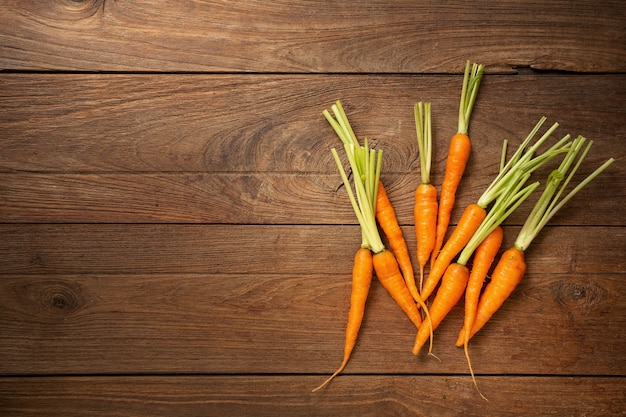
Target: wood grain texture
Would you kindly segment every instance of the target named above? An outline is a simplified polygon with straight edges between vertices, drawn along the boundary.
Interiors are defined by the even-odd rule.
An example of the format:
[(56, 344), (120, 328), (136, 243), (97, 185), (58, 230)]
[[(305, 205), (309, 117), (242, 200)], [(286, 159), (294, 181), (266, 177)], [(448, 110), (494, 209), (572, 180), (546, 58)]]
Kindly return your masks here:
[[(337, 173), (329, 148), (341, 143), (321, 113), (340, 98), (357, 135), (385, 151), (384, 173), (411, 173), (419, 170), (413, 106), (417, 101), (430, 101), (433, 109), (433, 182), (438, 183), (442, 180), (448, 144), (457, 127), (461, 76), (387, 75), (304, 75), (292, 76), (274, 75), (236, 76), (232, 75), (0, 74), (0, 172), (19, 171), (65, 173), (158, 172), (248, 172)], [(481, 178), (485, 169), (496, 170), (503, 139), (518, 145), (542, 116), (547, 116), (546, 128), (557, 121), (560, 125), (555, 136), (580, 134), (596, 142), (588, 160), (598, 162), (610, 156), (622, 159), (626, 154), (626, 146), (620, 138), (626, 137), (626, 75), (487, 75), (483, 80), (470, 126), (474, 149), (468, 171)]]
[(362, 2), (296, 1), (250, 1), (237, 3), (222, 1), (146, 2), (93, 0), (48, 2), (5, 0), (0, 3), (0, 68), (22, 70), (270, 72), (368, 72), (372, 73), (459, 72), (470, 50), (473, 59), (508, 72), (516, 67), (591, 72), (622, 72), (626, 70), (626, 13), (620, 0), (589, 0), (577, 2), (575, 7), (568, 1), (486, 1), (473, 2), (471, 8), (464, 2), (384, 0)]
[[(620, 0), (463, 2), (458, 0), (258, 1), (0, 0), (0, 359), (0, 416), (76, 415), (365, 416), (618, 416), (626, 411), (626, 273), (625, 185), (626, 125), (626, 9)], [(462, 323), (462, 306), (458, 304), (435, 332), (434, 352), (441, 360), (411, 354), (416, 329), (374, 279), (360, 336), (346, 372), (320, 393), (311, 393), (340, 363), (347, 318), (352, 264), (361, 236), (329, 149), (340, 142), (320, 112), (340, 98), (358, 136), (386, 153), (382, 176), (415, 261), (413, 193), (420, 175), (412, 107), (419, 100), (433, 103), (434, 152), (432, 181), (440, 186), (450, 137), (456, 132), (462, 67), (467, 59), (487, 65), (470, 126), (473, 150), (452, 217), (454, 225), (465, 205), (475, 201), (497, 171), (502, 141), (518, 144), (542, 115), (561, 125), (555, 136), (581, 134), (595, 142), (577, 180), (611, 156), (617, 161), (555, 216), (527, 251), (528, 271), (518, 288), (470, 345), (474, 369), (488, 402), (481, 399), (471, 381), (463, 351), (453, 346)], [(512, 244), (530, 207), (528, 202), (506, 222), (503, 250)]]
[(308, 391), (320, 380), (315, 377), (271, 376), (267, 377), (195, 376), (163, 379), (152, 377), (70, 378), (0, 378), (0, 395), (7, 411), (19, 416), (81, 416), (85, 413), (98, 417), (183, 416), (199, 415), (258, 416), (283, 415), (287, 409), (290, 416), (324, 415), (328, 417), (354, 415), (371, 417), (386, 416), (474, 416), (495, 415), (518, 416), (580, 416), (591, 415), (622, 416), (626, 401), (624, 394), (626, 383), (624, 378), (538, 377), (479, 377), (478, 382), (490, 400), (486, 402), (477, 395), (468, 377), (399, 376), (381, 377), (344, 376), (335, 380), (331, 389), (313, 394)]
[[(358, 226), (322, 225), (305, 226), (257, 225), (113, 224), (109, 225), (87, 224), (0, 224), (0, 271), (5, 274), (132, 273), (169, 273), (177, 271), (200, 273), (258, 273), (303, 274), (317, 272), (331, 273), (337, 265), (345, 270), (352, 264), (354, 252), (361, 243)], [(533, 244), (527, 253), (539, 270), (562, 273), (624, 273), (625, 262), (621, 255), (626, 237), (624, 227), (555, 227), (548, 225)], [(515, 227), (506, 230), (505, 243), (511, 245), (519, 229)], [(415, 237), (405, 228), (405, 239), (410, 248), (415, 248)]]
[[(348, 310), (350, 287), (350, 269), (347, 265), (324, 274), (282, 274), (257, 272), (253, 274), (229, 273), (214, 274), (177, 272), (152, 274), (73, 274), (3, 275), (0, 284), (0, 303), (3, 307), (0, 347), (3, 359), (0, 370), (3, 375), (126, 374), (330, 374), (340, 362)], [(531, 269), (516, 291), (486, 327), (472, 339), (470, 351), (477, 375), (509, 374), (530, 375), (625, 375), (626, 359), (621, 353), (626, 325), (626, 310), (620, 300), (625, 296), (623, 276), (615, 273), (545, 272), (535, 256), (529, 258)], [(462, 307), (457, 306), (436, 331), (433, 351), (441, 361), (422, 354), (416, 358), (410, 353), (416, 333), (413, 326), (376, 280), (370, 291), (365, 319), (357, 345), (345, 374), (469, 374), (463, 351), (453, 345), (462, 325)]]
[[(310, 224), (358, 224), (353, 211), (339, 174), (213, 173), (114, 174), (51, 174), (7, 173), (0, 175), (0, 218), (7, 223), (180, 223), (207, 224)], [(626, 200), (626, 167), (618, 162), (571, 200), (551, 221), (552, 225), (626, 226), (622, 208), (613, 199)], [(410, 226), (408, 233), (414, 234), (413, 195), (419, 181), (419, 173), (407, 176), (386, 174), (382, 177), (398, 218), (401, 225)], [(452, 216), (453, 226), (466, 206), (477, 201), (497, 174), (493, 166), (494, 171), (483, 174), (474, 170), (464, 178)], [(522, 225), (539, 196), (541, 189), (505, 221), (506, 225)], [(542, 169), (534, 178), (544, 183), (550, 169)], [(588, 215), (591, 209), (596, 215)]]

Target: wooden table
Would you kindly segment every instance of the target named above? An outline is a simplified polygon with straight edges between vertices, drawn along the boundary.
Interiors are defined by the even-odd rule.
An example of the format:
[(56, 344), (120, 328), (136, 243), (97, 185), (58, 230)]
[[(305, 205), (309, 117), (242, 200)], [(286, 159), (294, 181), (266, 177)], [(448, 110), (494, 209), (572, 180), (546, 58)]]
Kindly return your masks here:
[[(0, 416), (349, 416), (622, 416), (626, 411), (626, 219), (623, 212), (626, 201), (626, 8), (622, 0), (551, 1), (219, 1), (0, 1), (0, 262)], [(557, 136), (582, 135), (595, 141), (577, 179), (611, 156), (617, 161), (557, 214), (527, 252), (528, 270), (523, 282), (470, 346), (477, 381), (488, 402), (474, 389), (462, 350), (453, 346), (462, 318), (462, 305), (457, 305), (435, 333), (434, 357), (410, 354), (416, 330), (375, 279), (355, 352), (345, 372), (320, 392), (311, 393), (340, 363), (349, 302), (351, 261), (361, 234), (330, 152), (340, 142), (321, 113), (340, 98), (357, 134), (385, 152), (382, 175), (410, 248), (414, 249), (413, 193), (420, 177), (412, 106), (419, 101), (432, 102), (434, 138), (433, 183), (440, 187), (450, 138), (456, 130), (462, 72), (466, 59), (487, 65), (470, 126), (473, 149), (452, 216), (453, 225), (466, 205), (476, 200), (496, 174), (503, 139), (517, 146), (542, 115), (560, 124)], [(505, 246), (511, 245), (531, 206), (526, 203), (505, 222)]]

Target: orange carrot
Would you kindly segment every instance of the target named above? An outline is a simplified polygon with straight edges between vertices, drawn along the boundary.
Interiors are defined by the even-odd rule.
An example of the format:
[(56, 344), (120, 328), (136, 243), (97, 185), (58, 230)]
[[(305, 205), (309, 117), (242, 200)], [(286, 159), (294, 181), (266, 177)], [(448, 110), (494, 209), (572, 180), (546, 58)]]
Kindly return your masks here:
[(420, 270), (420, 290), (423, 286), (424, 269), (430, 258), (433, 249), (435, 245), (437, 216), (438, 205), (437, 198), (437, 189), (431, 184), (426, 184), (422, 183), (417, 188), (415, 194), (415, 202), (414, 211), (417, 246), (417, 257)]
[(557, 204), (557, 202), (582, 162), (593, 142), (589, 143), (570, 172), (568, 172), (574, 163), (586, 139), (579, 135), (568, 148), (567, 153), (560, 166), (549, 175), (543, 192), (518, 234), (513, 246), (504, 252), (495, 268), (490, 281), (479, 300), (475, 320), (471, 329), (469, 337), (473, 337), (489, 320), (502, 305), (518, 285), (526, 271), (526, 265), (524, 252), (551, 218), (579, 191), (610, 165), (615, 161), (612, 157), (583, 180), (575, 187)]
[(473, 337), (488, 321), (510, 295), (520, 282), (526, 270), (526, 265), (523, 251), (515, 247), (511, 247), (504, 252), (495, 268), (491, 277), (491, 281), (487, 284), (478, 304), (474, 321), (470, 331), (469, 338)]
[(431, 332), (435, 330), (450, 311), (456, 304), (462, 296), (469, 276), (469, 271), (466, 266), (454, 263), (450, 265), (447, 269), (442, 279), (442, 283), (429, 309), (430, 313), (430, 321), (426, 321), (418, 330), (412, 353), (417, 355), (427, 340)]
[(484, 281), (491, 266), (501, 246), (503, 238), (503, 229), (498, 225), (477, 248), (474, 257), (465, 296), (465, 300), (464, 323), (456, 342), (456, 347), (466, 345), (469, 340), (469, 335), (475, 319), (479, 297), (482, 290)]
[(319, 386), (312, 391), (314, 392), (322, 388), (343, 370), (347, 364), (357, 339), (358, 334), (364, 315), (366, 301), (369, 291), (373, 273), (373, 265), (372, 254), (370, 250), (366, 248), (361, 248), (355, 253), (352, 275), (352, 287), (348, 320), (346, 328), (343, 359), (341, 364), (337, 370), (325, 381)]
[(436, 239), (431, 262), (436, 258), (443, 244), (456, 198), (456, 193), (470, 155), (471, 143), (468, 131), (470, 118), (483, 74), (484, 66), (475, 64), (471, 65), (467, 60), (464, 76), (460, 101), (457, 133), (452, 137), (449, 147), (444, 177), (441, 187), (441, 193), (437, 220)]
[(414, 324), (419, 328), (422, 323), (422, 319), (419, 313), (416, 302), (411, 295), (405, 283), (399, 268), (395, 257), (391, 251), (386, 250), (373, 254), (373, 262), (376, 275), (383, 286)]
[(362, 243), (354, 258), (351, 300), (350, 309), (344, 345), (344, 353), (342, 362), (338, 369), (325, 381), (312, 391), (318, 391), (342, 371), (348, 362), (351, 353), (355, 345), (358, 332), (363, 318), (366, 299), (373, 273), (374, 265), (372, 252), (384, 251), (384, 247), (377, 228), (375, 216), (376, 195), (382, 161), (382, 151), (377, 152), (368, 148), (367, 143), (362, 147), (344, 130), (345, 126), (341, 126), (325, 111), (324, 113), (335, 129), (342, 140), (352, 171), (358, 202), (354, 195), (352, 188), (336, 150), (332, 147), (331, 152), (335, 160), (352, 206), (361, 227)]
[(436, 259), (424, 284), (421, 294), (422, 299), (427, 300), (435, 289), (445, 271), (452, 260), (463, 248), (468, 242), (483, 220), (486, 216), (487, 212), (484, 208), (475, 203), (467, 206), (457, 226)]
[(483, 283), (492, 264), (501, 246), (503, 238), (503, 229), (498, 225), (480, 244), (476, 250), (465, 294), (464, 324), (456, 343), (457, 346), (464, 346), (464, 351), (472, 379), (475, 386), (482, 397), (486, 399), (479, 389), (474, 373), (469, 354), (468, 344), (471, 329), (475, 319), (480, 293), (483, 287)]
[(433, 253), (437, 256), (443, 244), (454, 206), (456, 197), (456, 192), (465, 169), (470, 153), (470, 140), (468, 135), (457, 133), (453, 137), (450, 143), (444, 177), (441, 187), (441, 192), (437, 218), (436, 239)]
[(403, 276), (405, 282), (412, 296), (417, 299), (419, 295), (416, 285), (414, 276), (414, 272), (408, 248), (401, 229), (399, 225), (395, 211), (388, 197), (383, 183), (379, 180), (376, 204), (376, 218), (387, 239), (390, 248), (395, 256)]
[(421, 182), (416, 189), (415, 194), (414, 216), (417, 245), (417, 258), (420, 270), (419, 287), (422, 292), (425, 265), (428, 263), (435, 244), (438, 205), (436, 188), (430, 182), (430, 172), (432, 156), (432, 136), (430, 110), (430, 103), (419, 103), (414, 106), (417, 136), (420, 158), (420, 164)]

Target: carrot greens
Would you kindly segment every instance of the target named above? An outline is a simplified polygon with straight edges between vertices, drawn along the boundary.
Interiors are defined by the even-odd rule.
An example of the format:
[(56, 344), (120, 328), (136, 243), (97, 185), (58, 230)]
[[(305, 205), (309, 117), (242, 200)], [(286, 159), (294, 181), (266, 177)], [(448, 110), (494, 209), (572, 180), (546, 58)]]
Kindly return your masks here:
[[(573, 167), (572, 166), (577, 156), (581, 151), (586, 140), (583, 136), (578, 136), (574, 141), (568, 152), (564, 158), (560, 166), (549, 175), (543, 192), (527, 219), (519, 233), (514, 244), (516, 248), (522, 251), (526, 250), (534, 239), (553, 216), (577, 193), (610, 165), (614, 162), (614, 158), (610, 158), (589, 175), (574, 188), (559, 202), (558, 201), (575, 173), (578, 169), (593, 143), (593, 141), (589, 141), (587, 145)], [(567, 174), (571, 167), (571, 172)]]
[(469, 60), (466, 63), (460, 101), (458, 123), (458, 133), (464, 134), (468, 134), (469, 122), (470, 118), (478, 92), (480, 83), (481, 82), (484, 70), (484, 65), (475, 63), (471, 64)]
[(341, 140), (351, 169), (355, 192), (353, 190), (340, 158), (335, 147), (331, 150), (345, 186), (354, 211), (361, 227), (362, 235), (362, 247), (370, 248), (375, 254), (385, 249), (376, 224), (376, 199), (383, 154), (382, 150), (377, 151), (369, 147), (367, 139), (364, 140), (364, 146), (360, 145), (352, 129), (340, 102), (338, 100), (331, 108), (336, 119), (326, 110), (322, 112)]

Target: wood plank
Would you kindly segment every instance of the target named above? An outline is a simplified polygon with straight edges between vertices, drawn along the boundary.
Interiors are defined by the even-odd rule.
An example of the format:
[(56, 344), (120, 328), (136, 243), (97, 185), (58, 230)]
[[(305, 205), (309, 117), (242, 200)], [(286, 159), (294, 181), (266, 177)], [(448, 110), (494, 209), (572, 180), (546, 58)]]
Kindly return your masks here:
[[(0, 172), (20, 171), (63, 173), (159, 172), (244, 172), (337, 173), (329, 149), (340, 142), (320, 112), (341, 99), (356, 133), (385, 151), (384, 173), (414, 173), (419, 171), (413, 105), (418, 101), (432, 101), (434, 146), (432, 181), (438, 185), (442, 178), (449, 139), (456, 132), (461, 76), (354, 75), (268, 76), (115, 74), (1, 74), (0, 79)], [(588, 159), (597, 163), (611, 156), (622, 159), (626, 154), (626, 146), (620, 138), (626, 137), (626, 75), (487, 75), (483, 80), (470, 127), (474, 148), (468, 172), (496, 167), (503, 139), (518, 145), (542, 115), (548, 117), (547, 126), (557, 121), (561, 125), (556, 136), (580, 134), (596, 142)]]
[[(0, 322), (0, 374), (7, 375), (78, 374), (172, 374), (193, 373), (218, 374), (299, 373), (330, 374), (340, 362), (350, 295), (350, 265), (343, 263), (323, 273), (204, 273), (113, 274), (99, 273), (0, 276), (0, 307), (3, 312)], [(522, 283), (487, 325), (472, 341), (470, 349), (476, 374), (575, 375), (625, 375), (626, 357), (623, 341), (626, 334), (625, 273), (567, 271), (568, 267), (562, 265), (562, 271), (548, 272), (537, 252), (529, 255), (529, 271)], [(462, 321), (462, 304), (458, 305), (435, 332), (434, 351), (440, 361), (421, 353), (416, 359), (411, 353), (416, 330), (376, 280), (369, 294), (367, 311), (358, 342), (345, 374), (463, 374), (469, 371), (462, 351), (454, 346)]]
[(336, 3), (285, 1), (277, 2), (251, 1), (235, 3), (227, 1), (147, 2), (118, 1), (56, 2), (29, 2), (4, 0), (0, 4), (0, 68), (17, 70), (127, 71), (312, 72), (368, 72), (372, 73), (427, 72), (437, 73), (459, 71), (469, 50), (474, 59), (507, 71), (519, 66), (547, 70), (606, 72), (626, 72), (626, 16), (621, 0), (552, 1), (548, 4), (542, 1), (475, 1), (471, 7), (460, 1), (449, 2), (397, 0), (357, 1)]
[(468, 377), (408, 376), (380, 377), (353, 376), (340, 378), (324, 392), (310, 393), (310, 387), (318, 383), (318, 377), (269, 376), (239, 377), (223, 376), (196, 376), (167, 378), (157, 377), (0, 378), (0, 410), (17, 417), (41, 415), (54, 416), (81, 416), (86, 413), (96, 417), (217, 415), (232, 416), (301, 416), (322, 415), (327, 417), (353, 415), (366, 416), (404, 416), (427, 415), (450, 416), (462, 415), (468, 417), (490, 415), (504, 416), (621, 416), (626, 406), (626, 379), (597, 377), (586, 378), (572, 377), (538, 378), (534, 377), (484, 377), (477, 380), (490, 401), (479, 398)]
[[(175, 272), (260, 274), (264, 273), (303, 274), (314, 272), (337, 273), (334, 269), (320, 271), (320, 259), (325, 259), (324, 267), (348, 266), (352, 264), (354, 252), (360, 243), (360, 232), (358, 226), (339, 226), (190, 225), (178, 224), (149, 225), (123, 224), (100, 225), (96, 224), (0, 224), (0, 272), (7, 274), (68, 274), (171, 273)], [(626, 231), (620, 227), (607, 228), (568, 226), (558, 227), (548, 225), (534, 242), (527, 253), (538, 270), (550, 273), (624, 273), (625, 267), (622, 252), (626, 238)], [(505, 230), (505, 245), (512, 245), (519, 228), (512, 227)], [(415, 237), (405, 229), (405, 239), (410, 248), (415, 248)]]
[[(212, 173), (116, 174), (60, 174), (0, 173), (0, 219), (6, 223), (206, 223), (233, 224), (358, 224), (350, 203), (339, 174)], [(568, 203), (550, 223), (554, 225), (567, 225), (626, 226), (622, 208), (615, 201), (626, 201), (626, 166), (616, 163)], [(419, 182), (419, 174), (405, 175), (386, 174), (382, 177), (400, 223), (412, 227), (414, 223), (413, 209), (415, 188)], [(453, 221), (457, 220), (466, 206), (476, 201), (497, 175), (497, 167), (491, 165), (468, 172), (457, 195)], [(541, 191), (540, 187), (537, 192), (505, 222), (510, 225), (522, 225)], [(535, 179), (544, 183), (554, 164), (537, 173)], [(595, 166), (585, 167), (590, 172)], [(575, 178), (578, 183), (582, 175)]]

